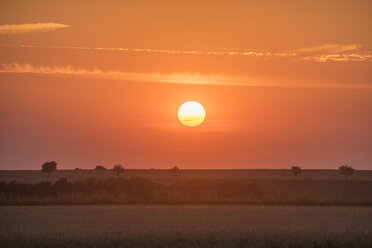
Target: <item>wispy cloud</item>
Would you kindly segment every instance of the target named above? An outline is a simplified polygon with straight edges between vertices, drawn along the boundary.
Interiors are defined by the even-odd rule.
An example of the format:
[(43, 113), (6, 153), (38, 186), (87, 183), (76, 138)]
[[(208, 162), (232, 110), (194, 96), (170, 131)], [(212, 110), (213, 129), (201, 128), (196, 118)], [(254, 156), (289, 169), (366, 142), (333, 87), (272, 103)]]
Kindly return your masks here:
[(366, 61), (372, 61), (372, 55), (354, 54), (325, 54), (321, 55), (309, 56), (303, 58), (304, 60), (322, 62), (333, 61), (340, 62), (344, 62), (353, 61), (357, 62)]
[(299, 49), (294, 51), (296, 53), (306, 53), (323, 52), (330, 53), (341, 53), (358, 49), (362, 47), (360, 44), (345, 44), (347, 45), (341, 44), (324, 44), (322, 45), (304, 48)]
[(242, 82), (235, 81), (226, 76), (216, 75), (210, 75), (178, 73), (167, 74), (157, 73), (137, 73), (118, 71), (104, 71), (98, 68), (93, 69), (91, 70), (83, 68), (74, 68), (70, 66), (35, 66), (28, 64), (22, 64), (15, 63), (11, 64), (2, 64), (0, 67), (0, 73), (25, 73), (40, 74), (63, 75), (80, 76), (100, 78), (116, 79), (130, 81), (156, 82), (167, 83), (191, 84), (220, 85), (247, 85)]
[(368, 54), (350, 53), (346, 53), (344, 52), (355, 50), (361, 47), (361, 45), (353, 44), (348, 45), (334, 44), (325, 44), (323, 45), (299, 49), (291, 52), (270, 52), (248, 51), (225, 51), (211, 50), (207, 51), (195, 50), (179, 50), (159, 49), (137, 48), (115, 48), (95, 47), (73, 46), (48, 46), (24, 45), (8, 46), (8, 47), (31, 48), (67, 49), (80, 50), (103, 51), (112, 51), (125, 52), (144, 53), (164, 54), (177, 55), (198, 55), (221, 56), (241, 56), (261, 58), (279, 58), (297, 60), (301, 60), (319, 62), (335, 61), (340, 62), (349, 62), (372, 61), (372, 55)]
[(83, 68), (74, 68), (70, 66), (35, 66), (28, 64), (20, 64), (15, 63), (11, 64), (4, 64), (0, 65), (0, 73), (22, 73), (43, 74), (56, 75), (73, 76), (99, 78), (138, 82), (147, 82), (170, 83), (184, 84), (207, 85), (249, 86), (262, 87), (286, 87), (309, 88), (355, 88), (353, 89), (365, 88), (372, 89), (372, 84), (349, 84), (345, 83), (341, 84), (334, 83), (314, 82), (310, 82), (284, 79), (256, 78), (234, 76), (222, 74), (202, 74), (180, 73), (165, 74), (159, 73), (137, 73), (118, 71), (104, 71), (98, 68), (90, 70)]
[(57, 29), (70, 27), (68, 25), (56, 23), (35, 23), (31, 24), (18, 24), (4, 25), (0, 25), (0, 35), (11, 34), (27, 33), (32, 32), (44, 32), (53, 31)]
[(325, 62), (329, 61), (342, 62), (353, 62), (372, 61), (372, 55), (369, 54), (349, 53), (362, 47), (360, 44), (323, 44), (323, 45), (299, 49), (294, 51), (292, 51), (298, 55), (296, 56), (302, 60), (318, 62)]
[(95, 47), (73, 46), (47, 46), (25, 45), (21, 45), (19, 46), (12, 46), (10, 47), (33, 48), (40, 48), (63, 49), (86, 50), (107, 51), (111, 51), (132, 52), (147, 53), (168, 54), (172, 54), (195, 55), (203, 55), (226, 56), (238, 56), (261, 57), (292, 57), (298, 54), (290, 52), (286, 53), (274, 53), (268, 52), (246, 51), (229, 51), (207, 50), (203, 51), (199, 50), (183, 50), (161, 49), (137, 48), (115, 48)]

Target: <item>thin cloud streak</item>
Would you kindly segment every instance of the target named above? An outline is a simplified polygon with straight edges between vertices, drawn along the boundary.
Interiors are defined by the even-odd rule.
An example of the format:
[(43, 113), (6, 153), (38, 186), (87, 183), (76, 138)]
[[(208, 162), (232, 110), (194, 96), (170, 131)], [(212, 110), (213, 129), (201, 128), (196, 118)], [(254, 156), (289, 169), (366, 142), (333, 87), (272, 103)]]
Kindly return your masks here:
[(352, 54), (323, 54), (325, 55), (309, 56), (303, 58), (304, 60), (322, 62), (333, 61), (340, 62), (355, 61), (353, 62), (372, 61), (372, 55)]
[(273, 53), (267, 52), (245, 51), (222, 51), (212, 50), (208, 51), (190, 50), (181, 50), (159, 49), (137, 48), (106, 48), (96, 47), (72, 46), (47, 46), (25, 45), (18, 46), (12, 46), (10, 47), (33, 48), (39, 48), (62, 49), (88, 50), (107, 51), (135, 52), (146, 53), (172, 54), (195, 55), (205, 55), (228, 56), (239, 56), (262, 57), (292, 57), (298, 55), (295, 53)]
[[(168, 54), (191, 55), (227, 56), (242, 56), (262, 58), (284, 58), (296, 60), (301, 60), (317, 62), (325, 62), (329, 61), (344, 62), (351, 62), (372, 61), (372, 55), (368, 54), (361, 54), (353, 53), (349, 54), (343, 53), (336, 54), (342, 51), (344, 52), (354, 50), (360, 48), (362, 45), (348, 45), (326, 44), (320, 46), (300, 49), (293, 52), (272, 53), (270, 52), (242, 51), (209, 51), (187, 50), (150, 49), (144, 48), (108, 48), (96, 47), (70, 46), (41, 46), (31, 45), (9, 46), (7, 47), (32, 48), (63, 49), (85, 50), (104, 51), (134, 52), (143, 53)], [(327, 52), (319, 54), (320, 51)]]
[(358, 49), (362, 47), (360, 44), (349, 44), (345, 45), (341, 44), (323, 44), (323, 45), (311, 47), (303, 48), (293, 51), (296, 53), (309, 53), (318, 52), (337, 53), (341, 53)]
[[(193, 131), (195, 132), (206, 133), (206, 132), (210, 133), (215, 132), (235, 132), (244, 133), (247, 131), (244, 129), (242, 130), (245, 124), (245, 121), (225, 120), (209, 120), (202, 123), (199, 127)], [(152, 121), (154, 122), (146, 122), (141, 125), (149, 128), (153, 128), (161, 130), (171, 131), (178, 132), (184, 132), (185, 128), (190, 129), (179, 122)]]
[(4, 25), (0, 25), (0, 35), (13, 34), (25, 33), (34, 32), (43, 32), (54, 31), (57, 29), (63, 28), (67, 28), (70, 26), (68, 25), (56, 23), (34, 23), (32, 24), (16, 24)]
[(28, 64), (15, 64), (4, 64), (0, 65), (0, 73), (27, 73), (36, 74), (57, 75), (74, 76), (98, 78), (142, 82), (173, 83), (179, 84), (202, 85), (214, 85), (237, 86), (271, 87), (284, 87), (307, 88), (331, 88), (362, 89), (372, 89), (372, 85), (366, 84), (331, 84), (327, 83), (301, 82), (295, 81), (291, 84), (288, 80), (284, 80), (261, 78), (254, 78), (233, 76), (222, 74), (201, 74), (179, 73), (166, 74), (156, 73), (135, 73), (119, 71), (104, 71), (97, 68), (90, 70), (83, 68), (76, 69), (70, 66), (35, 66)]

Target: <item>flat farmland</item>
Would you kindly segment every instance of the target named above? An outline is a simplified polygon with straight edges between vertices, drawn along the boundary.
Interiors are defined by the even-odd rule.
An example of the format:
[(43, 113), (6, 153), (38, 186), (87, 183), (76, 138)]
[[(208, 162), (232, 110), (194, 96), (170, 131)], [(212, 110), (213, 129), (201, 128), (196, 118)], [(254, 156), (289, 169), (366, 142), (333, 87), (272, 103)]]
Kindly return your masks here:
[[(181, 170), (177, 179), (220, 179), (243, 180), (322, 180), (330, 180), (335, 181), (344, 179), (342, 175), (339, 174), (337, 170), (304, 170), (302, 176), (298, 177), (294, 177), (292, 172), (289, 170), (280, 169), (276, 170), (272, 169), (232, 170)], [(75, 181), (84, 180), (90, 178), (104, 179), (106, 178), (115, 177), (115, 173), (111, 170), (81, 170), (77, 171), (71, 170), (61, 170), (51, 173), (49, 177), (40, 170), (0, 170), (0, 181), (4, 181), (8, 182), (14, 180), (23, 183), (36, 183), (48, 180), (53, 182), (58, 180), (61, 178), (66, 178), (71, 181)], [(130, 178), (133, 177), (139, 177), (159, 181), (165, 181), (174, 179), (174, 177), (170, 170), (154, 169), (127, 169), (121, 176)], [(364, 170), (362, 171), (356, 171), (354, 175), (350, 177), (349, 181), (372, 181), (372, 171)]]
[(372, 208), (360, 207), (269, 206), (203, 205), (105, 205), (101, 206), (24, 206), (0, 207), (0, 247), (142, 247), (299, 247), (365, 247), (372, 247)]
[[(181, 170), (177, 178), (168, 170), (127, 170), (118, 176), (111, 170), (98, 171), (94, 170), (61, 170), (51, 173), (49, 177), (46, 173), (34, 170), (24, 171), (0, 171), (0, 205), (37, 205), (60, 204), (64, 205), (77, 204), (146, 204), (268, 204), (291, 205), (331, 205), (372, 206), (372, 171), (358, 171), (347, 180), (335, 170), (305, 170), (302, 176), (295, 177), (290, 170)], [(40, 183), (49, 180), (52, 184)], [(145, 185), (149, 186), (145, 189)]]

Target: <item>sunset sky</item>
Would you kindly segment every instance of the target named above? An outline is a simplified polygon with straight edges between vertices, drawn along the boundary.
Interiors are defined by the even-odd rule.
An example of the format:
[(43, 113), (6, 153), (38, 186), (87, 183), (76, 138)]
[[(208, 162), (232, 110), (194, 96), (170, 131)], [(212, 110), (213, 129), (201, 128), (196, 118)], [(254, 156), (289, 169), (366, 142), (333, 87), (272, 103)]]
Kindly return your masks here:
[[(346, 163), (357, 169), (372, 169), (372, 1), (268, 1), (218, 0), (106, 1), (28, 1), (6, 0), (0, 2), (0, 169), (39, 169), (44, 161), (56, 160), (59, 169), (92, 168), (99, 164), (110, 168), (115, 164), (121, 164), (126, 168), (169, 168), (177, 164), (181, 169), (211, 168), (238, 169), (288, 168), (296, 164), (305, 169), (334, 168)], [(204, 122), (199, 127), (186, 127), (178, 120), (177, 109), (186, 101), (196, 101), (204, 106), (206, 115)]]

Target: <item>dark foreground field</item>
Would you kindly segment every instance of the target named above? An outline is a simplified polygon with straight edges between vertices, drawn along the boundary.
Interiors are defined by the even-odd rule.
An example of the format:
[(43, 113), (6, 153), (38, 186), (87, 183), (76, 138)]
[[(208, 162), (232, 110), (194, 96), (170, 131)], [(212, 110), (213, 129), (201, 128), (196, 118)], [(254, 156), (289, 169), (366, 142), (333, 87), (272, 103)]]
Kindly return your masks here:
[(358, 207), (329, 207), (265, 206), (199, 205), (170, 206), (166, 205), (141, 205), (111, 206), (24, 206), (0, 207), (0, 247), (160, 247), (279, 247), (372, 247), (372, 208)]

